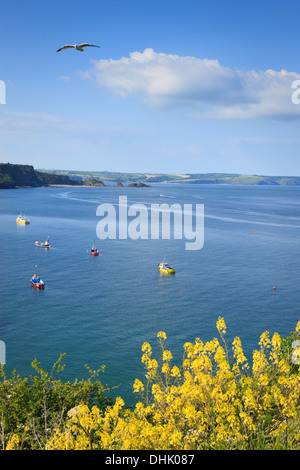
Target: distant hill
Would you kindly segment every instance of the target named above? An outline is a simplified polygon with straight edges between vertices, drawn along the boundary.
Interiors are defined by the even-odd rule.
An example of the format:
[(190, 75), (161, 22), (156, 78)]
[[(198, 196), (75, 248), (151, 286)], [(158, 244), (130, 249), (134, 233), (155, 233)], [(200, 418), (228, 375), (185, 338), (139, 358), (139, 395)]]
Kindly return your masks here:
[(192, 174), (183, 181), (196, 184), (206, 183), (215, 184), (227, 184), (250, 185), (300, 185), (300, 177), (276, 176), (248, 175), (238, 174), (234, 174), (213, 173), (209, 174)]
[(112, 172), (104, 171), (95, 171), (41, 170), (45, 172), (49, 171), (54, 174), (68, 176), (72, 179), (83, 180), (90, 178), (99, 179), (103, 181), (108, 181), (126, 183), (178, 183), (201, 184), (226, 184), (249, 185), (300, 185), (300, 177), (282, 176), (245, 175), (241, 174), (211, 173), (181, 174), (152, 174)]

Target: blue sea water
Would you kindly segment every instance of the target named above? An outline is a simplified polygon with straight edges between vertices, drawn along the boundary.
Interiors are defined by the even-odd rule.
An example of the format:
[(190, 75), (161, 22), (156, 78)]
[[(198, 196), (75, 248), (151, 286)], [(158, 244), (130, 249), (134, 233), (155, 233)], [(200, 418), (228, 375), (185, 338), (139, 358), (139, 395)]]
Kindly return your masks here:
[[(67, 380), (88, 378), (85, 364), (96, 370), (103, 364), (107, 367), (100, 379), (111, 387), (120, 386), (113, 394), (122, 396), (128, 406), (133, 403), (132, 386), (135, 378), (143, 378), (145, 372), (141, 360), (141, 346), (145, 340), (155, 346), (157, 333), (162, 330), (167, 334), (167, 344), (174, 356), (174, 363), (182, 358), (184, 343), (199, 337), (204, 341), (217, 337), (216, 322), (219, 316), (223, 316), (227, 325), (228, 343), (239, 335), (249, 361), (263, 331), (287, 336), (295, 327), (300, 317), (299, 261), (300, 209), (300, 187), (158, 184), (148, 188), (84, 188), (31, 188), (0, 191), (0, 339), (6, 343), (6, 369), (8, 373), (15, 369), (23, 376), (33, 373), (30, 363), (35, 357), (47, 371), (64, 352), (66, 367), (61, 378)], [(118, 204), (120, 195), (127, 195), (128, 205), (141, 202), (148, 207), (152, 204), (204, 204), (204, 246), (200, 251), (185, 250), (185, 240), (121, 240), (97, 240), (96, 229), (99, 218), (95, 215), (98, 205), (104, 203)], [(28, 281), (36, 266), (45, 284), (45, 291), (35, 291)], [(177, 269), (174, 276), (159, 275), (157, 265), (164, 259)], [(30, 226), (18, 226), (15, 218), (21, 211), (31, 218)], [(34, 246), (35, 240), (43, 241), (50, 237), (51, 249), (45, 249)], [(87, 253), (94, 240), (101, 255), (95, 259)]]

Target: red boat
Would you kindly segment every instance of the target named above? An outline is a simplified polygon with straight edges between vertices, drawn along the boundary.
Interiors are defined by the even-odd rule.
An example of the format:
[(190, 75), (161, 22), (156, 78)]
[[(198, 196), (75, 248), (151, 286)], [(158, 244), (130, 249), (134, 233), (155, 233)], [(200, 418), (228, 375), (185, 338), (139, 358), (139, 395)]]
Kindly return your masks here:
[(37, 271), (37, 267), (36, 265), (35, 272), (35, 273), (30, 280), (32, 286), (37, 289), (44, 289), (44, 282), (39, 276), (38, 278)]
[(95, 246), (96, 245), (93, 245), (90, 251), (90, 254), (93, 256), (97, 256), (99, 255), (99, 251), (98, 250)]

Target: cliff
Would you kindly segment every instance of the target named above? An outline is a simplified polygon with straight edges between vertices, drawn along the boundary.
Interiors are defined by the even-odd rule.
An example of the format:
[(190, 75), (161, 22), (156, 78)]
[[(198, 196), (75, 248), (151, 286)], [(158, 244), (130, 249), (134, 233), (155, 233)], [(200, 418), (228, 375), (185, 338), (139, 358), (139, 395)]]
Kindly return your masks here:
[(0, 163), (0, 189), (12, 189), (20, 187), (37, 187), (53, 185), (65, 185), (80, 186), (84, 185), (95, 186), (104, 186), (104, 182), (97, 180), (87, 180), (89, 181), (71, 179), (68, 175), (60, 175), (43, 172), (35, 170), (32, 165), (27, 165), (4, 163)]
[(14, 188), (20, 186), (27, 186), (36, 187), (40, 185), (39, 179), (38, 178), (33, 167), (28, 165), (15, 165), (7, 163), (8, 164), (0, 163), (0, 188)]

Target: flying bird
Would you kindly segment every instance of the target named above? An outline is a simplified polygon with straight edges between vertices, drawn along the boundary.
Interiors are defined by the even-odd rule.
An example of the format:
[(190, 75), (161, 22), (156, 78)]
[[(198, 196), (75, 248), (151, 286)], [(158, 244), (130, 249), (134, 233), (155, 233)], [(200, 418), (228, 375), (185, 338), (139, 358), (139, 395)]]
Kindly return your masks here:
[(74, 45), (66, 45), (57, 50), (56, 52), (58, 52), (65, 49), (72, 48), (73, 48), (79, 51), (84, 51), (84, 49), (82, 48), (88, 47), (88, 46), (100, 48), (100, 46), (95, 45), (87, 43), (82, 43), (84, 44)]

